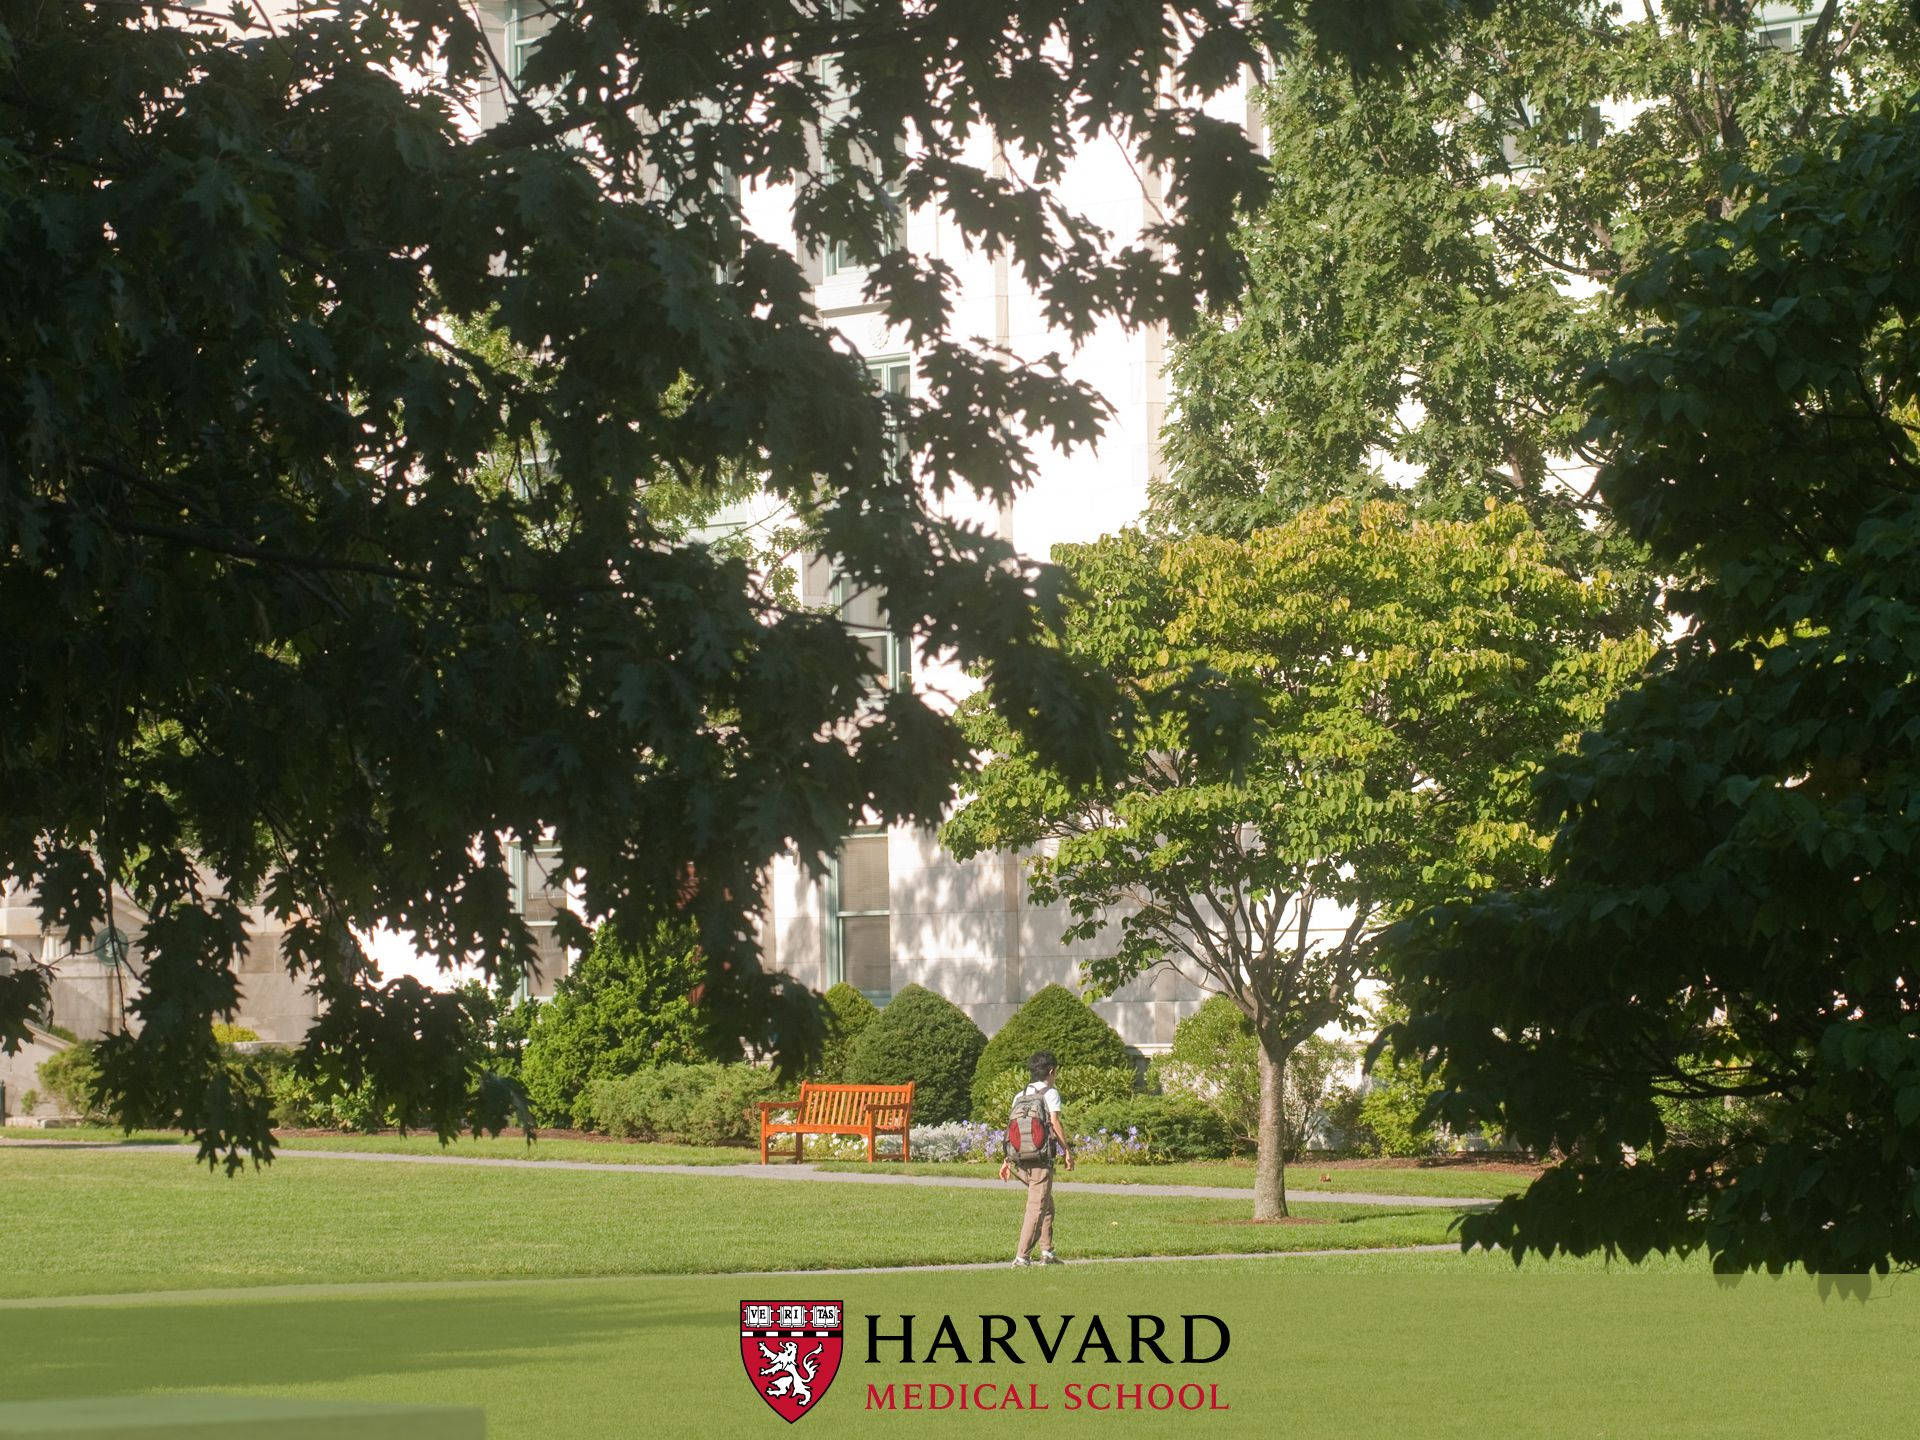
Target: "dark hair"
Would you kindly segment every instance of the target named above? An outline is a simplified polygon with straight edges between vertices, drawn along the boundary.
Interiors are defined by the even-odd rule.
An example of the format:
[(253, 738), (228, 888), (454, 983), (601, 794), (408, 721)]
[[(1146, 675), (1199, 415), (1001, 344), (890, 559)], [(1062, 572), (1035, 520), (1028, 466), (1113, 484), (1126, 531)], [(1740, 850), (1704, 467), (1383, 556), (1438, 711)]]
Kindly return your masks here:
[(1033, 1080), (1041, 1080), (1057, 1069), (1057, 1060), (1051, 1051), (1042, 1050), (1032, 1055), (1027, 1063)]

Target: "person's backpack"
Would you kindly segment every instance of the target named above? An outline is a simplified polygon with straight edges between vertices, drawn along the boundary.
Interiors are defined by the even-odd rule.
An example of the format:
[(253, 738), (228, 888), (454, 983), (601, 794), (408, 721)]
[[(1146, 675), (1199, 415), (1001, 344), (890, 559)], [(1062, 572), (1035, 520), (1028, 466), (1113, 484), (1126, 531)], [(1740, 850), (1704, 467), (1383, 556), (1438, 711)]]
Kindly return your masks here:
[(1050, 1154), (1047, 1115), (1044, 1099), (1045, 1087), (1029, 1086), (1018, 1093), (1013, 1100), (1007, 1130), (1007, 1158), (1017, 1164), (1047, 1158)]

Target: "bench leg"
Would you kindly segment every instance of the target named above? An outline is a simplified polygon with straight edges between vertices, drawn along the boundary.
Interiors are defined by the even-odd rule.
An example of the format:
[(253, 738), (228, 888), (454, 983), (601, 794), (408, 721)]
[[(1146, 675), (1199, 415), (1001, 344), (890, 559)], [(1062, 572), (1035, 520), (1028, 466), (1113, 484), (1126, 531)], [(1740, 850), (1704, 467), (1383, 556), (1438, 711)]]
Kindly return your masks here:
[(908, 1127), (904, 1125), (900, 1131), (902, 1143), (902, 1162), (904, 1168), (910, 1160), (910, 1132)]
[(795, 1140), (794, 1164), (802, 1163), (804, 1156), (804, 1136), (796, 1132)]
[(873, 1164), (876, 1158), (875, 1143), (875, 1133), (873, 1127), (869, 1122), (866, 1136), (867, 1146), (867, 1163)]

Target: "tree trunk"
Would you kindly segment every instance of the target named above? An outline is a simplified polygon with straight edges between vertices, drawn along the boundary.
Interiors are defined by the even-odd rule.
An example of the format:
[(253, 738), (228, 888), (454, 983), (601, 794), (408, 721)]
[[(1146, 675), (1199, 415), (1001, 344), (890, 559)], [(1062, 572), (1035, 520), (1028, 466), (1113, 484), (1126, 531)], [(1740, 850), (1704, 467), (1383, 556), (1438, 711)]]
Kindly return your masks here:
[(1266, 1045), (1259, 1045), (1259, 1069), (1260, 1091), (1253, 1218), (1257, 1221), (1284, 1218), (1288, 1215), (1285, 1190), (1283, 1150), (1284, 1144), (1283, 1101), (1284, 1085), (1284, 1063), (1274, 1059)]

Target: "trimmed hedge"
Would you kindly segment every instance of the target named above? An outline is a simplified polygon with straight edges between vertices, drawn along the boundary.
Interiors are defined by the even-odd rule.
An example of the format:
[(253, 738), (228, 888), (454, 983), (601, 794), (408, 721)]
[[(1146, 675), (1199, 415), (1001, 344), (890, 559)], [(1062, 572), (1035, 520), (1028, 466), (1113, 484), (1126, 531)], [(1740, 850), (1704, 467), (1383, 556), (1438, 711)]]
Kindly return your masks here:
[(843, 981), (829, 988), (822, 998), (826, 1028), (826, 1043), (819, 1066), (813, 1078), (824, 1082), (839, 1083), (844, 1078), (847, 1059), (857, 1039), (879, 1014), (880, 1010), (859, 989)]
[(612, 1136), (645, 1140), (662, 1140), (701, 1145), (742, 1145), (758, 1142), (760, 1102), (786, 1098), (772, 1070), (749, 1064), (669, 1064), (652, 1067), (627, 1076), (599, 1078), (588, 1083), (578, 1102), (579, 1117), (592, 1128)]
[(916, 1083), (914, 1119), (923, 1123), (936, 1124), (968, 1117), (971, 1081), (987, 1037), (959, 1007), (920, 985), (911, 985), (894, 995), (854, 1043), (847, 1058), (845, 1078), (848, 1083), (885, 1084)]
[[(1068, 1081), (1080, 1069), (1106, 1070), (1131, 1065), (1126, 1046), (1116, 1031), (1073, 992), (1056, 983), (1039, 990), (997, 1031), (983, 1051), (969, 1086), (972, 1115), (978, 1121), (1004, 1119), (1004, 1106), (994, 1107), (1001, 1075), (1016, 1066), (1024, 1070), (1030, 1055), (1042, 1050), (1052, 1051)], [(1068, 1092), (1062, 1085), (1063, 1104)]]

